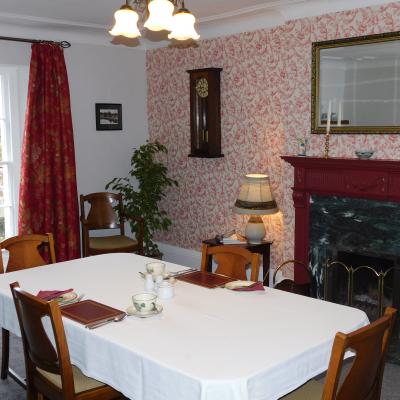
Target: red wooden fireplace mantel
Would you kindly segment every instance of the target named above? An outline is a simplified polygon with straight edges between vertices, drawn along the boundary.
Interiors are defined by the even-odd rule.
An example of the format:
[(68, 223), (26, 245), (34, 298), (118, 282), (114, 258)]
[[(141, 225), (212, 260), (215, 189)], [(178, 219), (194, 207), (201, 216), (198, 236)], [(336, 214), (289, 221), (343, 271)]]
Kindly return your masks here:
[[(310, 195), (352, 197), (386, 201), (400, 202), (400, 160), (380, 160), (376, 159), (366, 160), (343, 158), (328, 158), (289, 156), (281, 156), (282, 159), (294, 166), (293, 200), (295, 209), (295, 247), (294, 251), (295, 259), (302, 261), (308, 265), (309, 255)], [(300, 283), (308, 280), (304, 271), (299, 267), (295, 272), (295, 281)]]

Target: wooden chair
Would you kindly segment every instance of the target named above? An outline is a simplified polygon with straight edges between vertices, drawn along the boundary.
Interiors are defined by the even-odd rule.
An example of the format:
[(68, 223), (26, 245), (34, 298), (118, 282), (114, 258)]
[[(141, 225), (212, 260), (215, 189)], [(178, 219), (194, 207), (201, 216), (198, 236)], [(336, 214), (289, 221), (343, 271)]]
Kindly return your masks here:
[[(340, 332), (336, 334), (326, 377), (325, 384), (312, 380), (288, 395), (281, 399), (284, 400), (379, 400), (380, 396), (387, 349), (396, 314), (396, 310), (390, 307), (385, 310), (385, 314), (379, 319), (367, 326), (349, 334), (345, 334)], [(356, 353), (351, 367), (340, 386), (339, 383), (344, 355), (349, 348)]]
[[(307, 296), (311, 296), (311, 276), (309, 268), (302, 262), (297, 260), (287, 260), (279, 265), (275, 270), (273, 276), (272, 282), (275, 289), (277, 289), (293, 293)], [(309, 277), (309, 282), (302, 284), (296, 283), (293, 279), (286, 278), (277, 283), (276, 282), (276, 277), (279, 271), (282, 271), (286, 266), (292, 264), (296, 267), (297, 265), (306, 270)]]
[(250, 252), (250, 251), (242, 247), (233, 245), (215, 246), (208, 246), (207, 244), (203, 244), (202, 251), (201, 271), (207, 271), (207, 260), (211, 255), (218, 265), (217, 266), (216, 273), (228, 276), (240, 280), (247, 280), (246, 273), (246, 268), (250, 263), (251, 271), (250, 281), (258, 281), (259, 271), (259, 254)]
[[(122, 194), (117, 194), (105, 192), (99, 192), (86, 195), (80, 195), (81, 219), (83, 248), (83, 256), (86, 257), (92, 255), (120, 252), (136, 252), (143, 255), (143, 246), (144, 224), (143, 218), (136, 216), (127, 216), (124, 212), (123, 207)], [(125, 217), (134, 220), (139, 225), (138, 234), (136, 240), (125, 235)], [(93, 230), (102, 230), (105, 229), (119, 229), (120, 234), (118, 235), (95, 237), (91, 237), (89, 233)], [(90, 203), (90, 208), (86, 217), (85, 214), (85, 203)], [(118, 210), (118, 216), (115, 210), (114, 205)]]
[[(9, 252), (9, 257), (6, 270), (4, 270), (2, 257), (0, 255), (0, 273), (17, 271), (56, 262), (53, 236), (50, 232), (46, 234), (39, 234), (23, 235), (10, 238), (0, 243), (0, 250), (4, 249)], [(9, 369), (9, 331), (2, 327), (2, 352), (1, 373), (0, 375), (1, 379), (6, 379), (8, 374), (21, 385), (21, 379), (13, 371)], [(45, 261), (40, 252), (42, 249), (48, 252), (49, 262)]]
[[(68, 347), (66, 339), (59, 304), (55, 301), (47, 302), (20, 289), (17, 281), (10, 285), (12, 292), (17, 313), (23, 342), (27, 382), (27, 399), (37, 400), (39, 394), (50, 400), (80, 400), (99, 399), (104, 400), (117, 399), (123, 397), (120, 393), (103, 383), (85, 376), (76, 366), (71, 365)], [(49, 317), (55, 341), (54, 348), (42, 324), (43, 317)]]

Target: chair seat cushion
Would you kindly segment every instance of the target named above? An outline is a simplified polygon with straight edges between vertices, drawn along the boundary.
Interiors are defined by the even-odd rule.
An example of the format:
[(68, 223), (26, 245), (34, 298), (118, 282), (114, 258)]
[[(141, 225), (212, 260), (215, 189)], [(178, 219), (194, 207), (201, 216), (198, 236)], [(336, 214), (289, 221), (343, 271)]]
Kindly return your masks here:
[(324, 386), (323, 384), (315, 380), (311, 380), (299, 388), (287, 395), (281, 398), (280, 400), (321, 400), (323, 392)]
[(89, 240), (89, 248), (96, 250), (114, 250), (126, 248), (130, 248), (135, 249), (139, 243), (137, 241), (126, 236), (122, 235), (116, 235), (114, 236), (90, 237)]
[[(105, 384), (94, 379), (88, 377), (84, 375), (78, 367), (72, 365), (74, 383), (75, 393), (80, 393), (85, 391), (90, 390), (96, 389), (103, 386), (107, 386)], [(45, 378), (57, 387), (61, 389), (62, 387), (61, 376), (57, 374), (51, 373), (43, 370), (37, 367), (37, 371)]]

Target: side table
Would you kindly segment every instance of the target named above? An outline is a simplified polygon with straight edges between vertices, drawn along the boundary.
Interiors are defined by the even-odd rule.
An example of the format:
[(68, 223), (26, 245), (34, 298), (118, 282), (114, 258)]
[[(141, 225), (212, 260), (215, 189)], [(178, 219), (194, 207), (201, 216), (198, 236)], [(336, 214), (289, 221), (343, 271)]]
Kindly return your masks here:
[[(269, 270), (270, 266), (270, 249), (272, 242), (263, 240), (261, 244), (253, 244), (249, 243), (241, 244), (236, 245), (244, 247), (253, 253), (257, 253), (262, 255), (262, 275), (264, 280), (263, 284), (267, 286), (269, 285), (268, 278), (266, 275)], [(202, 243), (211, 246), (224, 245), (223, 243), (219, 242), (216, 238), (212, 239), (208, 239), (203, 241)], [(207, 255), (207, 271), (212, 273), (212, 257)], [(226, 246), (233, 246), (231, 245), (225, 245)]]

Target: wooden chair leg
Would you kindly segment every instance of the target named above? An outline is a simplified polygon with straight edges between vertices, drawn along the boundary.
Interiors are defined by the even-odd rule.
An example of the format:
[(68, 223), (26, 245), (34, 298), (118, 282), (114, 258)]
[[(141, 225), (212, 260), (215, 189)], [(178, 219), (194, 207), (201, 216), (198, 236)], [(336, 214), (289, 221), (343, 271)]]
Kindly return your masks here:
[(43, 400), (43, 396), (39, 393), (35, 390), (37, 389), (29, 388), (27, 388), (27, 400)]
[(8, 374), (9, 362), (9, 331), (3, 328), (2, 329), (2, 351), (1, 372), (1, 379), (7, 379)]

